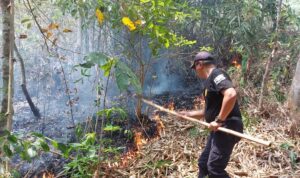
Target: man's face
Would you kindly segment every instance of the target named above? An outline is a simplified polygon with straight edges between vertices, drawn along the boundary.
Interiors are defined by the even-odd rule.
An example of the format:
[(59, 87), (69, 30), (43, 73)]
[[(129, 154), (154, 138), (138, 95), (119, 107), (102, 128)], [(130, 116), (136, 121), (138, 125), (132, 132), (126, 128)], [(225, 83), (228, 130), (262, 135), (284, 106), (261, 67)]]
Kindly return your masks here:
[(204, 65), (200, 62), (196, 62), (195, 65), (195, 71), (198, 77), (202, 79), (206, 79), (205, 70), (204, 69)]

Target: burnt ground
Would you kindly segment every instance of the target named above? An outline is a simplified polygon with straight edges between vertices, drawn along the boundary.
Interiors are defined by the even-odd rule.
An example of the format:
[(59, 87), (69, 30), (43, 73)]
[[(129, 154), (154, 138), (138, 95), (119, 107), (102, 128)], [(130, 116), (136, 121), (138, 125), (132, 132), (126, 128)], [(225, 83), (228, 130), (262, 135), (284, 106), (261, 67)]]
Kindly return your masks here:
[[(147, 111), (143, 117), (139, 119), (126, 119), (122, 121), (115, 121), (113, 124), (121, 127), (121, 131), (117, 132), (105, 133), (104, 138), (107, 140), (112, 139), (108, 146), (121, 148), (119, 153), (124, 154), (131, 151), (138, 151), (139, 147), (141, 143), (136, 143), (138, 139), (149, 140), (159, 137), (159, 131), (157, 120), (153, 119), (153, 114), (154, 108), (148, 107)], [(28, 177), (40, 176), (44, 173), (50, 172), (54, 174), (57, 174), (62, 171), (63, 165), (69, 162), (58, 155), (50, 153), (42, 153), (39, 157), (35, 159), (30, 163), (22, 162), (18, 156), (13, 159), (13, 164), (20, 172), (23, 177), (26, 175)], [(42, 119), (42, 122), (37, 122), (33, 120), (23, 121), (25, 120), (17, 120), (15, 123), (15, 130), (28, 129), (32, 131), (43, 133), (50, 138), (62, 138), (63, 143), (74, 139), (74, 135), (73, 128), (68, 128), (67, 136), (63, 131), (65, 126), (71, 125), (70, 123), (66, 124), (66, 120), (62, 119), (54, 120), (56, 119)], [(170, 109), (181, 110), (187, 110), (199, 108), (201, 103), (200, 98), (201, 91), (198, 87), (191, 90), (178, 92), (166, 92), (162, 94), (153, 96), (151, 100), (156, 103)], [(124, 131), (129, 129), (132, 135), (127, 135)], [(91, 123), (82, 124), (84, 127)], [(44, 129), (44, 125), (51, 129)], [(164, 113), (160, 113), (160, 115), (167, 115)]]

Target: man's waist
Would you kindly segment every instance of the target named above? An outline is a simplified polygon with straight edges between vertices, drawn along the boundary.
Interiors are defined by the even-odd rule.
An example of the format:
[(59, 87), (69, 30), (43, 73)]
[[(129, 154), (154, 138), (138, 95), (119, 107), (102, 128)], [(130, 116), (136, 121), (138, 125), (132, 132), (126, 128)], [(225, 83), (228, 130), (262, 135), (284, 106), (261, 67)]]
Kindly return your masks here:
[[(226, 123), (226, 121), (237, 120), (242, 120), (242, 117), (239, 115), (235, 115), (237, 116), (231, 115), (233, 116), (228, 116), (225, 121)], [(205, 116), (206, 123), (207, 121), (209, 123), (214, 121), (217, 115), (215, 116), (210, 117), (212, 116)]]

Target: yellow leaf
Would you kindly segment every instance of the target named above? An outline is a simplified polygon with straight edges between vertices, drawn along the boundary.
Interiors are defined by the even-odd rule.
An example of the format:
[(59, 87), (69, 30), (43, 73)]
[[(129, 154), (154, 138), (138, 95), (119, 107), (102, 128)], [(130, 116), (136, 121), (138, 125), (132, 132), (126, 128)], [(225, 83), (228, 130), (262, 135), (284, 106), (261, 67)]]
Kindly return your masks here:
[(46, 37), (49, 38), (54, 34), (51, 32), (47, 32), (47, 33)]
[(59, 25), (55, 23), (51, 23), (48, 27), (49, 30), (58, 29), (59, 27)]
[(96, 13), (95, 14), (97, 18), (100, 25), (102, 25), (103, 21), (104, 21), (104, 14), (100, 11), (102, 10), (96, 9)]
[(142, 20), (137, 20), (133, 23), (136, 25), (142, 25)]
[(66, 33), (72, 32), (72, 30), (68, 29), (64, 29), (63, 32)]
[(132, 31), (136, 29), (136, 27), (134, 23), (129, 19), (131, 18), (125, 17), (122, 18), (122, 23), (126, 26), (127, 26), (130, 31)]

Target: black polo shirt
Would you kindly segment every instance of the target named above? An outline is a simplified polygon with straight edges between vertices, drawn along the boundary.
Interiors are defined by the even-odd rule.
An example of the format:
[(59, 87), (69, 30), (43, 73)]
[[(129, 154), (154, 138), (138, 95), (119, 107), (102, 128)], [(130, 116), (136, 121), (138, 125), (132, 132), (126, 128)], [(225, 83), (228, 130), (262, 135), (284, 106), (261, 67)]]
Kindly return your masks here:
[[(232, 82), (230, 78), (223, 70), (216, 68), (215, 68), (209, 76), (204, 83), (204, 92), (203, 94), (205, 98), (205, 118), (206, 122), (211, 122), (215, 120), (216, 116), (218, 116), (221, 109), (223, 98), (224, 97), (221, 91), (233, 87)], [(238, 102), (236, 102), (234, 107), (226, 119), (227, 120), (241, 119), (241, 113), (239, 107)]]

